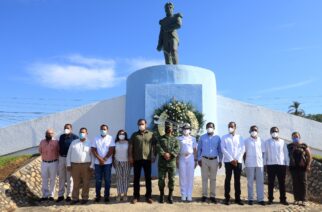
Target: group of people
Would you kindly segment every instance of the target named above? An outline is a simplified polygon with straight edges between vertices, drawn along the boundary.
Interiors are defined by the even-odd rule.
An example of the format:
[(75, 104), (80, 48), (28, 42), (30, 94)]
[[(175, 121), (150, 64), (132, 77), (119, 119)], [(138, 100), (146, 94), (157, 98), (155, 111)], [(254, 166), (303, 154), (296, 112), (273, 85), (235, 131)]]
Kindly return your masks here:
[[(268, 204), (272, 204), (274, 199), (273, 192), (276, 176), (278, 180), (281, 204), (288, 205), (285, 193), (285, 180), (287, 167), (289, 167), (293, 182), (293, 189), (295, 204), (306, 205), (307, 173), (310, 169), (311, 154), (307, 145), (301, 142), (301, 136), (297, 131), (292, 134), (292, 143), (288, 144), (279, 137), (279, 129), (273, 126), (270, 131), (271, 138), (263, 142), (259, 136), (259, 130), (257, 126), (251, 126), (249, 131), (250, 135), (246, 140), (236, 133), (236, 122), (229, 122), (228, 127), (228, 134), (221, 137), (215, 134), (215, 123), (209, 122), (206, 126), (206, 133), (197, 140), (191, 134), (191, 127), (188, 123), (183, 126), (179, 137), (173, 136), (173, 127), (171, 123), (165, 123), (165, 135), (158, 137), (151, 131), (147, 129), (147, 123), (145, 119), (139, 119), (137, 123), (138, 129), (129, 139), (126, 130), (119, 130), (114, 141), (109, 133), (109, 127), (103, 123), (100, 127), (100, 134), (91, 143), (87, 138), (87, 128), (80, 128), (78, 136), (73, 133), (71, 124), (65, 124), (63, 133), (58, 140), (54, 140), (54, 132), (51, 128), (46, 131), (45, 139), (40, 142), (39, 149), (42, 159), (41, 167), (43, 200), (54, 201), (55, 181), (58, 172), (59, 178), (59, 189), (57, 202), (64, 201), (75, 204), (80, 201), (79, 192), (82, 188), (81, 199), (81, 204), (87, 204), (89, 197), (89, 190), (91, 177), (94, 170), (96, 193), (95, 203), (102, 200), (101, 191), (102, 183), (104, 179), (104, 200), (107, 204), (110, 200), (111, 171), (113, 166), (116, 172), (117, 197), (116, 201), (127, 201), (127, 196), (130, 172), (132, 167), (134, 172), (132, 205), (140, 200), (140, 181), (142, 169), (144, 173), (146, 191), (145, 196), (146, 202), (152, 204), (151, 165), (157, 160), (158, 171), (159, 203), (165, 203), (165, 180), (168, 175), (168, 189), (167, 202), (172, 204), (176, 169), (179, 169), (180, 192), (182, 201), (191, 202), (192, 198), (194, 179), (194, 170), (198, 164), (201, 168), (202, 182), (202, 202), (206, 202), (209, 197), (210, 202), (216, 204), (216, 183), (217, 171), (225, 165), (225, 195), (224, 204), (230, 205), (230, 184), (232, 175), (234, 175), (235, 203), (240, 205), (244, 204), (241, 198), (240, 180), (243, 162), (246, 168), (248, 195), (248, 205), (254, 205), (253, 185), (256, 180), (256, 191), (258, 204), (265, 205), (264, 198), (264, 174), (266, 170), (268, 177)], [(208, 192), (208, 185), (210, 181), (210, 192)]]

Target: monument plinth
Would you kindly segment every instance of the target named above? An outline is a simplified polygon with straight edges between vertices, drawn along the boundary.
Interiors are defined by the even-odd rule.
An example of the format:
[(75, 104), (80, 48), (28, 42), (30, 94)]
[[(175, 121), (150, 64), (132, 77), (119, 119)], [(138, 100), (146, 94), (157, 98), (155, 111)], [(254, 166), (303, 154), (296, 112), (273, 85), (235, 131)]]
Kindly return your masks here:
[(159, 65), (145, 68), (138, 70), (130, 75), (127, 79), (126, 114), (125, 126), (127, 131), (131, 133), (137, 130), (136, 123), (139, 118), (145, 118), (148, 122), (148, 124), (152, 123), (154, 110), (173, 99), (192, 104), (197, 110), (204, 114), (204, 118), (206, 122), (211, 121), (216, 123), (217, 115), (217, 99), (215, 74), (210, 70), (199, 67), (184, 65)]

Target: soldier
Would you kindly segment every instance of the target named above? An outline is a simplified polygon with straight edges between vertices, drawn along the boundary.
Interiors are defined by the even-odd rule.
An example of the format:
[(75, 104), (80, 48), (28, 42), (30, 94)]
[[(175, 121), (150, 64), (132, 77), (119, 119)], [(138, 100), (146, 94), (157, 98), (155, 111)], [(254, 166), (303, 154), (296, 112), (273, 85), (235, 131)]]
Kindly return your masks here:
[(173, 204), (173, 197), (172, 197), (174, 186), (174, 180), (176, 172), (176, 158), (179, 152), (179, 142), (172, 134), (173, 129), (171, 124), (167, 123), (165, 129), (166, 134), (163, 136), (161, 138), (157, 144), (157, 151), (159, 155), (158, 168), (159, 175), (159, 179), (158, 183), (160, 192), (160, 197), (159, 201), (160, 203), (164, 203), (164, 195), (165, 179), (167, 172), (168, 174), (168, 186), (169, 190), (168, 201), (171, 204)]

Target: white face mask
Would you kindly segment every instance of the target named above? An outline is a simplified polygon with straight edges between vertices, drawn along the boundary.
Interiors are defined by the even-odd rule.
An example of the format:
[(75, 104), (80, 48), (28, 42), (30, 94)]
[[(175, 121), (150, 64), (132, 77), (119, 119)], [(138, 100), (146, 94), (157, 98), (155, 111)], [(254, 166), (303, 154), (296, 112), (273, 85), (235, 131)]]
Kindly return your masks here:
[(69, 129), (64, 129), (64, 133), (66, 134), (70, 134), (71, 132), (71, 130)]
[(271, 134), (272, 138), (278, 138), (278, 135), (280, 135), (276, 132), (274, 132)]
[(125, 135), (120, 135), (118, 136), (119, 140), (124, 140), (125, 139)]
[(146, 125), (139, 125), (139, 129), (140, 131), (144, 131), (146, 127), (144, 126)]
[(235, 130), (235, 129), (231, 127), (229, 128), (228, 129), (229, 133), (232, 134)]
[(107, 134), (107, 130), (100, 130), (101, 136), (106, 136)]
[(250, 133), (252, 137), (256, 137), (258, 134), (258, 132), (257, 131), (253, 131)]
[(183, 134), (186, 135), (186, 136), (190, 134), (190, 129), (185, 129), (184, 131), (183, 129)]
[(214, 128), (210, 127), (211, 128), (207, 128), (207, 133), (211, 134), (212, 133), (214, 132)]

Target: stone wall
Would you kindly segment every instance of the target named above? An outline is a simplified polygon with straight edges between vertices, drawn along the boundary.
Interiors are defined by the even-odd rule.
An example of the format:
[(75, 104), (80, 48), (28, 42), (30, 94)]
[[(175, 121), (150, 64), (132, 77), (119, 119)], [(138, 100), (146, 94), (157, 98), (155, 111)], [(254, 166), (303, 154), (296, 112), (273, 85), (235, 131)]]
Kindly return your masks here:
[[(322, 164), (315, 160), (314, 159), (311, 165), (311, 170), (308, 174), (308, 190), (307, 195), (308, 193), (308, 199), (311, 201), (319, 202), (322, 203)], [(286, 190), (291, 193), (292, 193), (293, 189), (291, 176), (289, 172), (287, 172), (286, 181)]]
[(41, 182), (40, 165), (41, 161), (39, 156), (37, 158), (18, 170), (1, 183), (0, 181), (0, 211), (13, 211), (15, 208), (20, 207), (35, 205), (37, 200), (41, 195)]
[[(308, 174), (307, 176), (308, 182), (308, 190), (307, 194), (308, 196), (308, 200), (316, 202), (322, 203), (322, 163), (319, 162), (315, 160), (314, 159), (311, 165), (311, 170)], [(293, 189), (291, 176), (289, 171), (287, 171), (286, 180), (286, 191), (292, 193), (293, 193)], [(265, 184), (269, 183), (268, 182), (267, 173), (265, 173)], [(278, 182), (276, 177), (275, 184), (276, 188), (278, 188)], [(244, 168), (242, 175), (246, 177), (246, 171)]]

